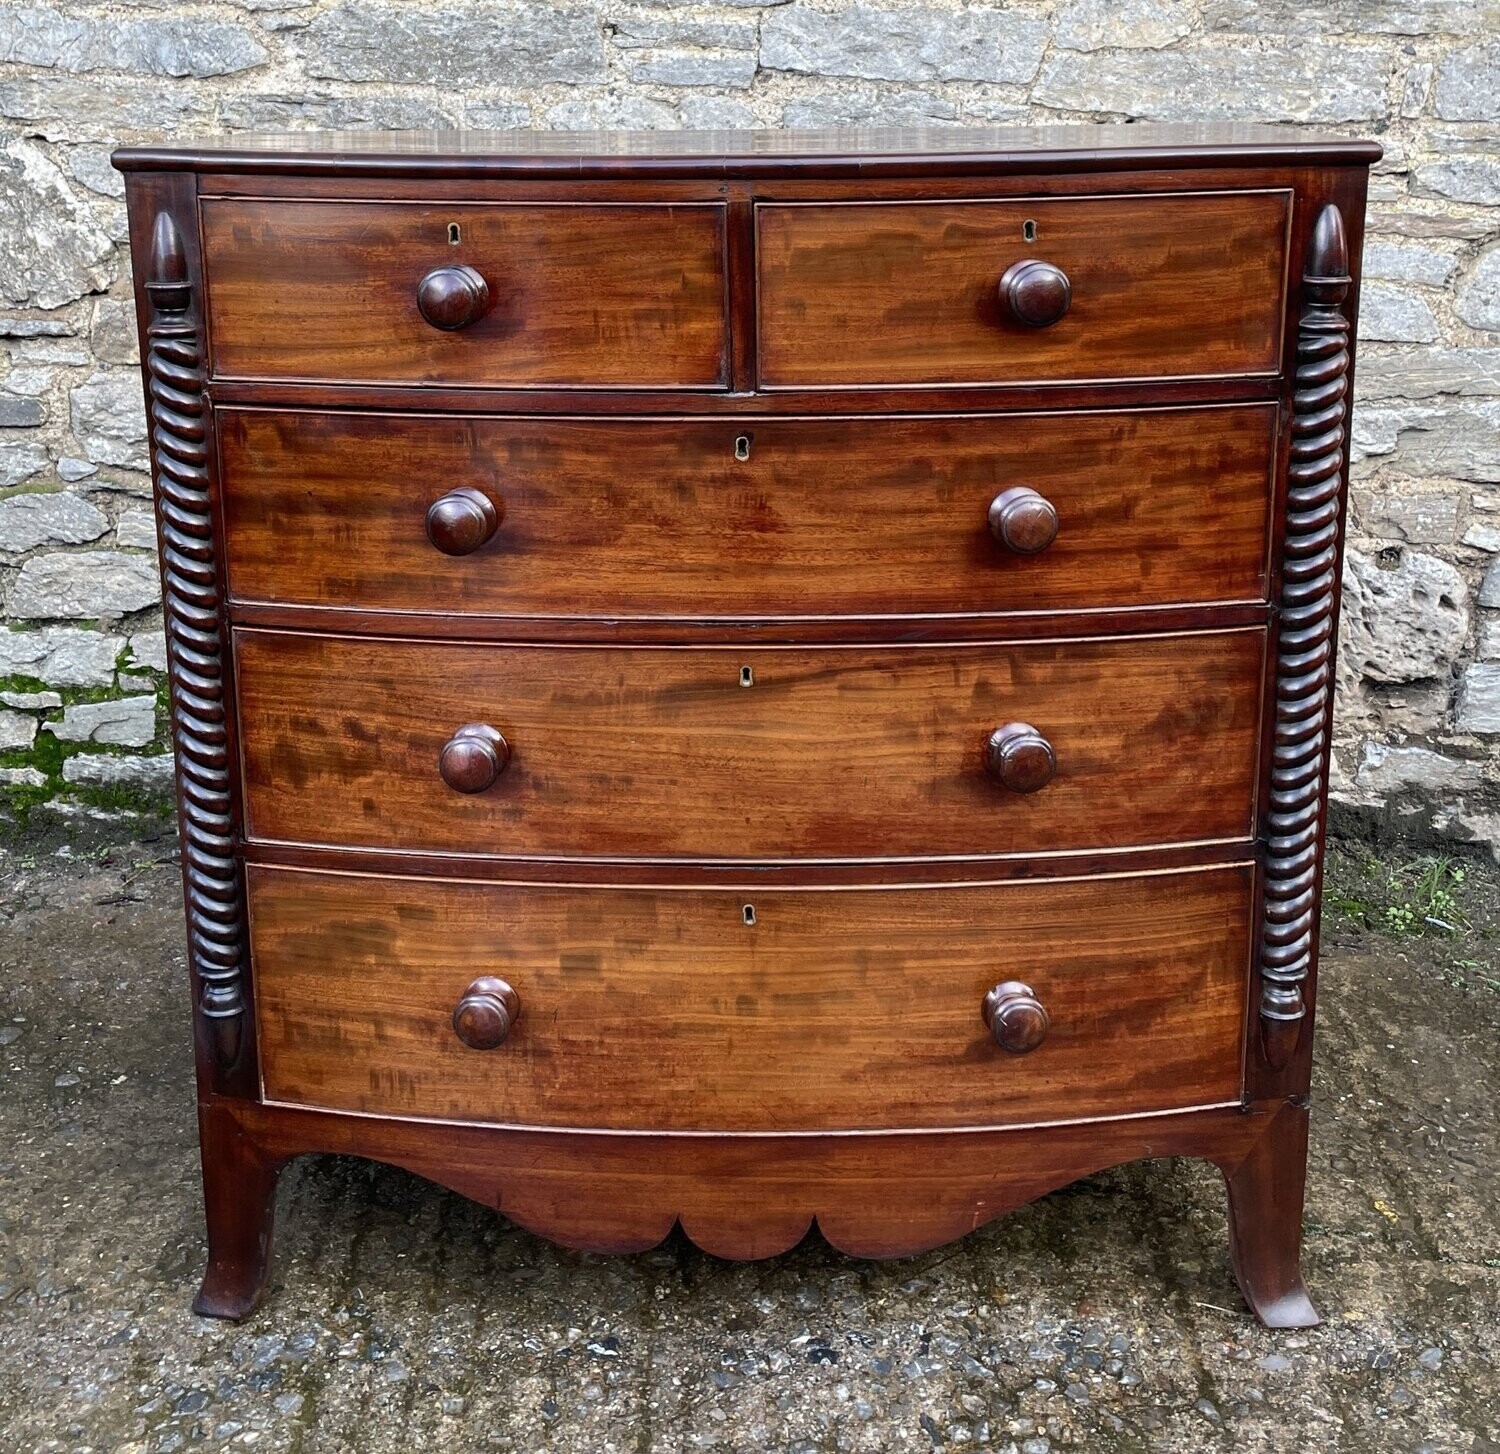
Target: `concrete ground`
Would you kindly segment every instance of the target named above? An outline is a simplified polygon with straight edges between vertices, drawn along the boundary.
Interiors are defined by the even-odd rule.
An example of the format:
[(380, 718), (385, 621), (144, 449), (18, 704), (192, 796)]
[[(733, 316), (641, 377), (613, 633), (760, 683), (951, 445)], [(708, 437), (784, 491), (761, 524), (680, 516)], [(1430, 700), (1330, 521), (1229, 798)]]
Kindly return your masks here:
[(815, 1241), (762, 1265), (717, 1263), (679, 1240), (641, 1257), (610, 1259), (559, 1251), (457, 1197), (396, 1170), (331, 1157), (300, 1162), (282, 1179), (276, 1275), (263, 1308), (243, 1326), (197, 1320), (188, 1309), (203, 1262), (178, 879), (167, 839), (101, 850), (11, 849), (0, 864), (0, 1451), (351, 1450), (881, 1450), (981, 1447), (1005, 1450), (1496, 1451), (1500, 1446), (1500, 1148), (1493, 1098), (1500, 1079), (1500, 886), (1490, 868), (1340, 860), (1327, 933), (1305, 1270), (1326, 1323), (1310, 1333), (1266, 1333), (1244, 1313), (1228, 1271), (1220, 1183), (1205, 1165), (1163, 1162), (1098, 1175), (930, 1255), (884, 1265), (849, 1261)]

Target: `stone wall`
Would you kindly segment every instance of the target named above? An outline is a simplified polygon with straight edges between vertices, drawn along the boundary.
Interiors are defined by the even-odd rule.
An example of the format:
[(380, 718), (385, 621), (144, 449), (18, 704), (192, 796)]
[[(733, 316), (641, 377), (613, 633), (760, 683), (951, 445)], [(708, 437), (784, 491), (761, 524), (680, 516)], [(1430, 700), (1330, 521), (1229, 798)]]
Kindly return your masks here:
[(61, 0), (54, 4), (0, 4), (0, 334), (8, 364), (0, 399), (0, 792), (22, 808), (44, 801), (65, 812), (117, 811), (122, 797), (161, 794), (170, 774), (159, 699), (163, 657), (120, 179), (108, 167), (110, 143), (205, 132), (316, 127), (713, 127), (1239, 118), (1289, 121), (1378, 136), (1388, 153), (1374, 181), (1353, 458), (1353, 501), (1334, 791), (1350, 810), (1425, 832), (1500, 846), (1500, 4), (1495, 0), (1020, 0), (1011, 4), (847, 4), (841, 0), (522, 3), (338, 3), (334, 0)]

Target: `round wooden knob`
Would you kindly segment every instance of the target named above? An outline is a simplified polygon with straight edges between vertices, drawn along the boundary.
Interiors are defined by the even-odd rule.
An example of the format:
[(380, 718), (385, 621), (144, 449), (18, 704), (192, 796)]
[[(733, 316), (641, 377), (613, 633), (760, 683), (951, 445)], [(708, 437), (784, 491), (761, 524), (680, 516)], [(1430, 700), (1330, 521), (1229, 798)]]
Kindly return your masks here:
[(462, 556), (476, 551), (494, 535), (503, 517), (503, 505), (498, 505), (479, 489), (468, 486), (458, 486), (433, 503), (426, 514), (426, 532), (430, 541), (437, 549), (450, 556)]
[(1039, 790), (1052, 780), (1056, 771), (1056, 757), (1051, 745), (1044, 736), (1033, 727), (1024, 723), (1009, 723), (995, 729), (986, 743), (986, 770), (995, 781), (1014, 792), (1031, 793)]
[(1055, 507), (1035, 489), (1023, 485), (1008, 488), (993, 498), (988, 511), (989, 529), (995, 540), (1014, 553), (1026, 555), (1038, 554), (1050, 546), (1058, 533), (1059, 518)]
[(470, 984), (453, 1012), (452, 1023), (455, 1034), (466, 1045), (475, 1050), (493, 1050), (505, 1041), (520, 1013), (520, 1000), (515, 990), (503, 979), (492, 977), (480, 977)]
[(1046, 1037), (1050, 1027), (1050, 1018), (1045, 1008), (1029, 986), (1019, 981), (1007, 981), (996, 986), (986, 994), (982, 1003), (982, 1016), (998, 1047), (1014, 1054), (1024, 1054), (1036, 1049)]
[(422, 316), (433, 327), (446, 331), (458, 330), (474, 322), (488, 310), (491, 300), (490, 289), (482, 275), (475, 269), (466, 265), (452, 265), (435, 269), (424, 276), (417, 287), (417, 303)]
[(511, 752), (507, 741), (499, 731), (483, 723), (471, 723), (460, 727), (443, 747), (439, 759), (439, 772), (445, 782), (456, 791), (468, 794), (482, 793), (493, 784), (509, 763)]
[(1071, 301), (1071, 284), (1066, 274), (1054, 265), (1033, 259), (1016, 262), (1004, 273), (999, 285), (1000, 301), (1013, 321), (1026, 327), (1041, 328), (1054, 324), (1068, 312)]

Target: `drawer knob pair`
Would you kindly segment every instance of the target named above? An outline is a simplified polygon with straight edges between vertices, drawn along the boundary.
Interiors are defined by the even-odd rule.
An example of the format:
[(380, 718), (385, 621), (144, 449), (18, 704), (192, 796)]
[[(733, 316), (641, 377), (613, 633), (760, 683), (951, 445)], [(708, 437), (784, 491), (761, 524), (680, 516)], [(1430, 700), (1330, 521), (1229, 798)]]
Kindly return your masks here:
[(470, 486), (458, 486), (433, 503), (426, 514), (426, 533), (433, 546), (445, 554), (452, 556), (467, 555), (479, 549), (493, 537), (503, 517), (503, 504), (497, 505), (485, 492)]
[(492, 1050), (503, 1044), (520, 1013), (520, 1001), (517, 993), (505, 980), (494, 977), (479, 977), (470, 984), (454, 1010), (452, 1018), (453, 1029), (459, 1040), (474, 1050)]
[(1059, 519), (1056, 508), (1039, 492), (1029, 486), (1019, 485), (1008, 488), (993, 498), (988, 510), (989, 530), (996, 541), (1016, 554), (1033, 555), (1046, 550), (1058, 535)]
[(997, 1045), (1011, 1054), (1024, 1054), (1036, 1049), (1044, 1040), (1050, 1028), (1050, 1018), (1047, 1011), (1030, 986), (1018, 981), (1007, 981), (996, 986), (987, 993), (982, 1003), (981, 1014)]
[(466, 265), (449, 265), (432, 270), (423, 277), (417, 287), (417, 305), (424, 319), (433, 327), (443, 331), (457, 331), (475, 322), (489, 310), (492, 301), (490, 288), (483, 276), (475, 269)]
[(466, 794), (477, 794), (491, 787), (508, 765), (511, 757), (511, 750), (505, 738), (498, 730), (483, 723), (470, 723), (459, 727), (441, 750), (439, 757), (439, 772), (446, 784), (456, 791)]
[(1055, 324), (1068, 312), (1071, 302), (1071, 282), (1059, 267), (1036, 259), (1026, 259), (1013, 264), (1002, 276), (998, 290), (1001, 303), (1008, 317), (1014, 322), (1024, 327), (1041, 328)]
[(985, 764), (988, 774), (1000, 785), (1014, 792), (1028, 794), (1040, 790), (1052, 780), (1056, 772), (1056, 756), (1050, 742), (1030, 724), (1015, 722), (996, 728), (986, 742)]

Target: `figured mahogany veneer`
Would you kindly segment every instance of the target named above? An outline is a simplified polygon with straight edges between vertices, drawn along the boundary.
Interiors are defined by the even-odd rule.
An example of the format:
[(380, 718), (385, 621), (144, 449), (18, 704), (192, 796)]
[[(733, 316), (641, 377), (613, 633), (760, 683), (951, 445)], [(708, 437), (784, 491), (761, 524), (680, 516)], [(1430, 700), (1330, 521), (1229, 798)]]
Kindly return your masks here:
[(851, 1256), (900, 1256), (934, 1246), (1075, 1178), (1135, 1157), (1204, 1156), (1226, 1177), (1231, 1262), (1250, 1308), (1273, 1327), (1316, 1322), (1299, 1267), (1350, 391), (1369, 143), (1271, 128), (1136, 126), (845, 133), (318, 135), (123, 150), (160, 537), (209, 1242), (200, 1313), (243, 1317), (265, 1287), (278, 1171), (305, 1151), (369, 1155), (441, 1182), (568, 1246), (628, 1253), (681, 1229), (719, 1256), (774, 1256), (814, 1229)]
[[(588, 420), (341, 414), (229, 409), (217, 413), (234, 600), (461, 614), (704, 617), (1030, 611), (1265, 599), (1276, 409), (1257, 406), (1109, 411), (1062, 415), (776, 420)], [(483, 544), (456, 556), (431, 543), (431, 511), (456, 489), (481, 491), (505, 517)], [(995, 538), (994, 500), (1019, 486), (1039, 492), (1057, 515), (1056, 538), (1034, 556)], [(1036, 544), (1035, 523), (1017, 542)]]
[[(916, 857), (953, 854), (1026, 854), (1200, 840), (1247, 840), (1251, 836), (1264, 632), (1240, 632), (993, 646), (778, 649), (516, 648), (243, 631), (235, 635), (247, 836), (255, 840), (514, 856), (632, 856), (741, 859)], [(1008, 791), (987, 769), (992, 731), (1017, 719), (1046, 734), (1057, 772), (1039, 791)], [(484, 722), (509, 744), (510, 766), (485, 791), (449, 790), (438, 768), (455, 727)]]
[(1168, 196), (851, 204), (764, 204), (757, 208), (760, 381), (768, 388), (1084, 380), (1273, 373), (1280, 364), (1290, 193), (1269, 191)]
[[(590, 1126), (623, 1130), (803, 1131), (999, 1125), (1168, 1110), (1238, 1098), (1253, 874), (1244, 865), (1192, 873), (979, 887), (795, 892), (566, 889), (252, 869), (248, 885), (266, 1097), (347, 1110), (544, 1126)], [(453, 1032), (454, 1008), (476, 977), (493, 975), (513, 987), (523, 1007), (495, 1053), (478, 1054)], [(983, 1015), (986, 993), (1006, 979), (1024, 979), (1045, 1003), (1051, 1031), (1025, 1055), (1003, 1053)]]
[[(215, 199), (202, 203), (216, 377), (482, 383), (504, 386), (724, 387), (728, 360), (724, 207), (714, 204), (617, 206), (412, 205)], [(440, 315), (423, 314), (423, 280)], [(462, 288), (455, 270), (462, 267), (480, 281)], [(447, 284), (431, 283), (433, 272), (448, 269)]]

